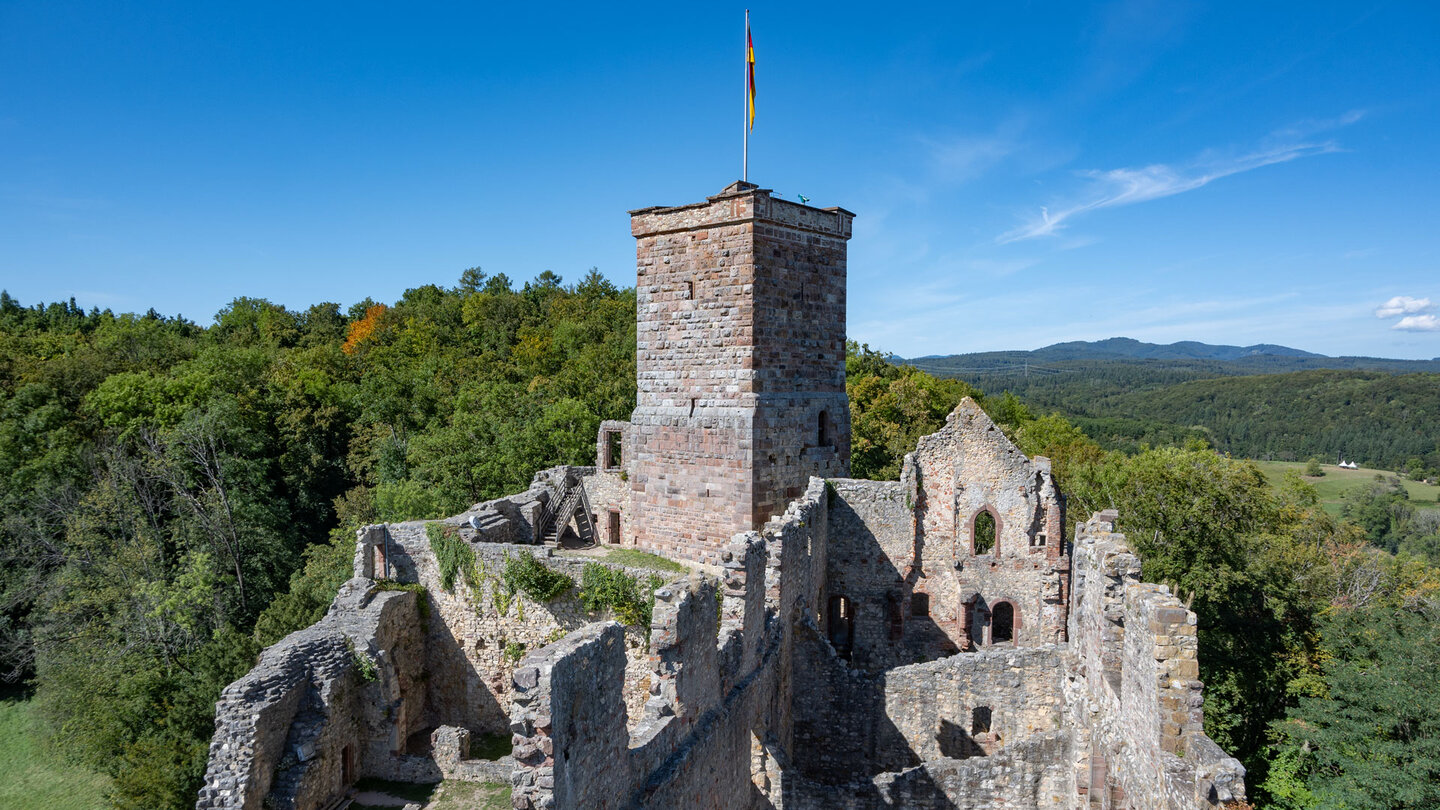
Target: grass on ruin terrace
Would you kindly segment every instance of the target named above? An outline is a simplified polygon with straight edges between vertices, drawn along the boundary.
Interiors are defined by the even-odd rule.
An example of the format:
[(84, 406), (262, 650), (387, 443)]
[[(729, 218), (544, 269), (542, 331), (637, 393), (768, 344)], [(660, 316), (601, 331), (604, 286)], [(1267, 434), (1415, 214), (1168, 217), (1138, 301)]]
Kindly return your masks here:
[(620, 548), (608, 546), (600, 546), (584, 549), (559, 552), (563, 556), (572, 556), (587, 557), (627, 567), (682, 574), (689, 573), (691, 569), (680, 563), (662, 556), (632, 548)]
[(450, 780), (437, 784), (414, 784), (367, 778), (357, 783), (356, 788), (361, 794), (382, 795), (392, 801), (367, 803), (358, 800), (349, 804), (350, 810), (397, 810), (408, 802), (419, 803), (424, 810), (508, 810), (511, 806), (511, 787), (507, 784)]
[(1286, 472), (1292, 471), (1302, 474), (1303, 480), (1315, 487), (1325, 510), (1333, 515), (1339, 516), (1344, 494), (1348, 491), (1370, 483), (1378, 475), (1399, 477), (1408, 492), (1412, 505), (1419, 509), (1440, 508), (1436, 498), (1440, 496), (1440, 487), (1410, 480), (1404, 476), (1392, 471), (1363, 468), (1355, 470), (1342, 469), (1332, 464), (1322, 464), (1323, 476), (1313, 477), (1303, 475), (1306, 462), (1254, 461), (1273, 487), (1280, 484)]
[(110, 784), (107, 777), (66, 763), (60, 758), (47, 753), (41, 746), (39, 734), (40, 724), (35, 704), (15, 693), (0, 693), (0, 808), (25, 808), (29, 810), (100, 810), (110, 806), (103, 797)]

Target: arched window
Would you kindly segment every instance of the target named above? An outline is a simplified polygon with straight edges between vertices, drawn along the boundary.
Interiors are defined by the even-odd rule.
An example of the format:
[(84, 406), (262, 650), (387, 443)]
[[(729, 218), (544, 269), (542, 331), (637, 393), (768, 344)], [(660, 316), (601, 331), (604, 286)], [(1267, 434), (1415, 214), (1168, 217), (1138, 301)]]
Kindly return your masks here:
[(972, 549), (974, 554), (991, 554), (995, 550), (998, 532), (998, 527), (996, 519), (993, 513), (987, 509), (977, 513), (972, 520)]
[(1013, 604), (1003, 601), (993, 605), (991, 613), (991, 643), (995, 644), (1013, 641), (1014, 637), (1015, 614)]

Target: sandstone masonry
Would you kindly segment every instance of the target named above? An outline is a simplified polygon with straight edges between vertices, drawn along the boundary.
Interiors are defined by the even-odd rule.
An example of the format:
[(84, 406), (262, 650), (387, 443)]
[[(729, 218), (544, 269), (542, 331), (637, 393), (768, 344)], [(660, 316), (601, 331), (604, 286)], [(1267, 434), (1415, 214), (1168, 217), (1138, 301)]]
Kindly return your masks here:
[[(899, 808), (1064, 808), (1071, 810), (1184, 810), (1242, 806), (1245, 770), (1204, 734), (1195, 616), (1166, 587), (1139, 582), (1140, 563), (1108, 511), (1089, 517), (1065, 540), (1065, 503), (1044, 457), (1027, 458), (969, 398), (906, 457), (899, 482), (851, 480), (843, 367), (845, 249), (851, 214), (787, 203), (741, 182), (697, 205), (632, 211), (637, 247), (639, 403), (630, 422), (601, 423), (594, 467), (559, 467), (537, 473), (529, 490), (441, 521), (370, 526), (358, 531), (353, 574), (322, 621), (265, 650), (256, 669), (224, 690), (199, 808), (329, 810), (364, 775), (409, 781), (509, 778), (516, 810), (797, 810)], [(649, 632), (587, 613), (574, 590), (542, 604), (510, 591), (497, 573), (521, 553), (578, 581), (587, 561), (560, 547), (571, 534), (603, 546), (633, 546), (687, 561), (691, 570), (655, 590)], [(459, 542), (477, 562), (445, 589), (435, 548)], [(513, 755), (494, 762), (469, 757), (472, 736), (509, 732)]]

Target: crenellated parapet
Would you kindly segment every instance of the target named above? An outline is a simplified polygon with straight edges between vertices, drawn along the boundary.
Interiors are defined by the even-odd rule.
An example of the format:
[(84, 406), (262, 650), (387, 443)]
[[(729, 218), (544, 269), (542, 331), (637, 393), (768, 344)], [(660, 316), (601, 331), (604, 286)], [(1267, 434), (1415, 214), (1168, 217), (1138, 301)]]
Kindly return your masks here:
[(1126, 806), (1176, 810), (1225, 806), (1244, 798), (1244, 768), (1206, 736), (1203, 729), (1203, 686), (1199, 678), (1197, 618), (1165, 585), (1140, 582), (1141, 562), (1115, 527), (1119, 514), (1105, 510), (1077, 527), (1074, 552), (1075, 590), (1070, 620), (1072, 666), (1078, 672), (1067, 697), (1071, 723), (1081, 733), (1077, 741), (1077, 793), (1086, 799)]

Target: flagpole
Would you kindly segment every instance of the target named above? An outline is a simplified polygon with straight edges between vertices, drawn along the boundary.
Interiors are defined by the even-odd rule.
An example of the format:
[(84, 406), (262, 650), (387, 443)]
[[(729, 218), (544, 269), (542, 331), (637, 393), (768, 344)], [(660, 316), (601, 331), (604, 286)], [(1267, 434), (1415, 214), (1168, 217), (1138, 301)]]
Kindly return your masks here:
[(749, 10), (746, 8), (745, 15), (744, 58), (742, 62), (744, 70), (744, 104), (742, 108), (742, 126), (743, 136), (742, 159), (742, 181), (748, 181), (748, 134), (749, 128), (750, 78), (750, 53)]

